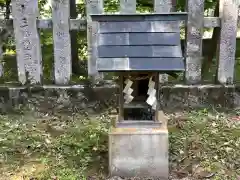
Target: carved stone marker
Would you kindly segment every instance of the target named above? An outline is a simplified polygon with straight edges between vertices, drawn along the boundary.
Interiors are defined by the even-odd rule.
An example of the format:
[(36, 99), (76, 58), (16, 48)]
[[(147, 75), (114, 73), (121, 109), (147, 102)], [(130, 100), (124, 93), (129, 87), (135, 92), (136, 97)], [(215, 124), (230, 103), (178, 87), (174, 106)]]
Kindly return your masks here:
[[(13, 21), (16, 44), (17, 60), (18, 72), (19, 82), (25, 84), (27, 80), (33, 84), (37, 84), (41, 83), (42, 71), (42, 55), (40, 45), (39, 33), (38, 33), (36, 21), (38, 17), (38, 1), (18, 0), (14, 0), (16, 1), (12, 1), (12, 7)], [(28, 77), (25, 76), (28, 74)]]

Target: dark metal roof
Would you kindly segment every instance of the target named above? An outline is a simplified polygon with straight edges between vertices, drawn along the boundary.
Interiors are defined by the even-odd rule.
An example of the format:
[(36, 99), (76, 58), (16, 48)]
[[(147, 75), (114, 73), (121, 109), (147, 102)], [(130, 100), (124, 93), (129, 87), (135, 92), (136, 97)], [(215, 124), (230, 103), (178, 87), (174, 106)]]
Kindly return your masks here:
[(187, 20), (188, 14), (187, 12), (173, 12), (171, 13), (151, 13), (133, 14), (91, 14), (91, 17), (93, 21), (103, 22), (108, 21), (118, 21), (116, 22), (123, 21), (176, 21)]
[(97, 67), (98, 71), (184, 71), (184, 64), (180, 40), (180, 33), (179, 20), (183, 20), (187, 18), (187, 13), (163, 13), (161, 14), (130, 14), (92, 15), (92, 19), (99, 22), (99, 27), (97, 35)]

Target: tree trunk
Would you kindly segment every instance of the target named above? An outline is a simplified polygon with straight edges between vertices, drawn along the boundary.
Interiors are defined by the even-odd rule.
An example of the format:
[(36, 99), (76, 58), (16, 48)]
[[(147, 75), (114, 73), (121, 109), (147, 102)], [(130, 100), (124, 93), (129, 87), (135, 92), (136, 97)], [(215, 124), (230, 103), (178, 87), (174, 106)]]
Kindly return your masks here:
[(5, 6), (6, 5), (5, 19), (9, 19), (10, 17), (11, 10), (10, 9), (11, 0), (6, 0)]
[[(209, 53), (206, 58), (205, 57), (202, 65), (202, 75), (203, 77), (205, 72), (208, 73), (212, 64), (213, 64), (213, 60), (216, 54), (218, 47), (219, 40), (220, 36), (220, 27), (215, 27), (213, 31), (212, 38), (210, 44), (210, 48), (211, 46)], [(217, 1), (214, 12), (214, 17), (219, 17), (219, 1)]]
[[(80, 66), (78, 54), (78, 48), (77, 35), (77, 31), (75, 30), (71, 30), (70, 34), (71, 38), (71, 48), (72, 64), (72, 70), (73, 74), (78, 74), (76, 75), (80, 74), (81, 69)], [(70, 0), (70, 18), (73, 19), (77, 18), (76, 1), (77, 0)]]

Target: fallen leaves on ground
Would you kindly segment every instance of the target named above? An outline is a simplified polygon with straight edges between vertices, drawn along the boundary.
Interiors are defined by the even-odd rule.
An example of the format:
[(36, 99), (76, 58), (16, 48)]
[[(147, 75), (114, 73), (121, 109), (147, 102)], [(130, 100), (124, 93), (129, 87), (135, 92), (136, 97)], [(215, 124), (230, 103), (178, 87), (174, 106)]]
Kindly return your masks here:
[[(56, 114), (51, 116), (44, 114), (37, 116), (30, 112), (20, 114), (0, 116), (0, 171), (1, 175), (0, 180), (43, 180), (47, 179), (54, 180), (70, 180), (87, 179), (92, 180), (103, 179), (107, 179), (108, 169), (108, 130), (112, 120), (106, 112), (97, 116), (75, 114), (74, 117), (62, 114)], [(219, 180), (238, 180), (240, 173), (240, 135), (240, 127), (235, 112), (223, 113), (204, 109), (199, 111), (167, 113), (170, 136), (169, 140), (170, 144), (169, 154), (170, 158), (170, 179), (175, 180), (179, 179), (186, 180), (208, 179)], [(119, 177), (114, 178), (118, 180), (125, 178)]]

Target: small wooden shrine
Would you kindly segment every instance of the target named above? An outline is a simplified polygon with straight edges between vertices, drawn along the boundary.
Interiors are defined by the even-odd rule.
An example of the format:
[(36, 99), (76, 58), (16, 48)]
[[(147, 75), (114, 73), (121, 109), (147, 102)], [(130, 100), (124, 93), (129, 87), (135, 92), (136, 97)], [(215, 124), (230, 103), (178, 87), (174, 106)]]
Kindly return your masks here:
[(158, 114), (160, 109), (159, 98), (159, 73), (168, 73), (172, 74), (177, 72), (184, 71), (184, 58), (181, 50), (179, 21), (187, 19), (187, 13), (163, 13), (161, 14), (125, 14), (103, 15), (91, 15), (92, 20), (97, 22), (98, 31), (96, 35), (97, 43), (93, 46), (97, 47), (96, 56), (96, 63), (98, 72), (115, 72), (119, 78), (119, 112), (115, 126), (109, 131), (109, 170), (111, 176), (140, 177), (154, 177), (164, 179), (168, 179), (168, 132), (167, 127), (162, 125), (162, 120)]
[(187, 19), (187, 13), (165, 13), (163, 14), (133, 14), (91, 15), (93, 21), (97, 21), (99, 30), (97, 34), (97, 70), (100, 72), (116, 72), (119, 77), (119, 85), (120, 89), (119, 100), (119, 114), (116, 127), (120, 127), (140, 125), (148, 126), (157, 125), (161, 123), (156, 114), (159, 109), (158, 95), (159, 89), (159, 73), (172, 73), (182, 71), (184, 71), (184, 59), (182, 53), (180, 41), (180, 32), (179, 21)]

